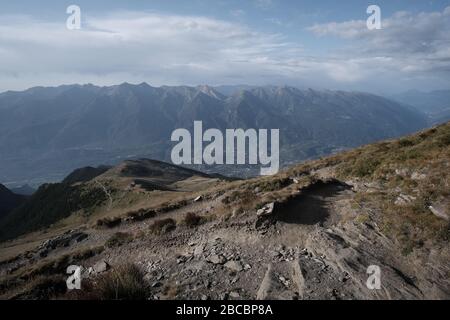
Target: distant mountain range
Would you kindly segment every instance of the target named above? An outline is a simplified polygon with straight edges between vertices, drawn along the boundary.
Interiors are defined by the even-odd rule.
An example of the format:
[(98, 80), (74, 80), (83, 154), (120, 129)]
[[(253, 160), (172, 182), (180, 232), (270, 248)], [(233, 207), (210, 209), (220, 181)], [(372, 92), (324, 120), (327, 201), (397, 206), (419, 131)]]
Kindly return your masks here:
[[(208, 128), (244, 128), (265, 129), (280, 128), (281, 161), (284, 165), (383, 139), (400, 136), (427, 127), (427, 117), (418, 110), (379, 96), (365, 93), (307, 89), (303, 90), (291, 87), (223, 87), (215, 88), (207, 86), (153, 87), (145, 83), (134, 85), (125, 83), (117, 86), (101, 87), (90, 85), (69, 85), (49, 88), (37, 87), (21, 92), (7, 92), (0, 94), (0, 182), (13, 186), (29, 183), (33, 186), (50, 181), (59, 181), (75, 168), (101, 164), (115, 164), (125, 159), (143, 157), (169, 161), (171, 148), (170, 136), (173, 130), (179, 128), (192, 129), (194, 120), (203, 120), (204, 131)], [(250, 175), (260, 169), (238, 167), (210, 168), (195, 167), (230, 175)]]

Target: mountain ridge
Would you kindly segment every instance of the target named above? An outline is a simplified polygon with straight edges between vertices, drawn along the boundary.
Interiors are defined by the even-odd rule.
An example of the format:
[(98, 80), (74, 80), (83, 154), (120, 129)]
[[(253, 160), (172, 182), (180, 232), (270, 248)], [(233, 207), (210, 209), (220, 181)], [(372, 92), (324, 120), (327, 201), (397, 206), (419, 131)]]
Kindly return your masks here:
[[(125, 83), (116, 86), (72, 85), (49, 88), (39, 87), (20, 92), (7, 92), (0, 95), (0, 179), (20, 185), (27, 183), (36, 185), (51, 180), (60, 180), (75, 168), (99, 164), (113, 165), (125, 159), (143, 157), (169, 161), (171, 146), (170, 135), (174, 129), (181, 128), (191, 129), (195, 120), (203, 121), (204, 128), (216, 128), (223, 130), (228, 128), (259, 129), (281, 128), (281, 159), (283, 165), (328, 154), (333, 150), (340, 150), (387, 138), (391, 138), (419, 130), (427, 126), (426, 117), (419, 112), (382, 97), (363, 93), (310, 89), (304, 90), (291, 87), (245, 87), (227, 97), (211, 86), (153, 87), (145, 83), (137, 85)], [(231, 174), (254, 174), (258, 171), (250, 168), (243, 171), (238, 168), (233, 169)], [(210, 169), (222, 174), (227, 173), (228, 169), (216, 167)], [(208, 166), (196, 169), (208, 170)]]

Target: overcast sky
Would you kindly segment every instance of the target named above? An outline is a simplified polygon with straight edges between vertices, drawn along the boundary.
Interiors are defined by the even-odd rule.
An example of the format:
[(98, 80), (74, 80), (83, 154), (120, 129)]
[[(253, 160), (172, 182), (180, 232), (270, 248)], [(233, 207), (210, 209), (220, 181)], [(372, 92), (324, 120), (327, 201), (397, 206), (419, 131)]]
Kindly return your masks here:
[[(439, 89), (450, 89), (450, 1), (400, 0), (375, 1), (261, 0), (201, 0), (179, 1), (172, 0), (98, 1), (46, 1), (0, 0), (0, 91), (25, 89), (29, 87), (79, 83), (106, 85), (128, 82), (135, 83), (146, 82), (152, 85), (244, 84), (263, 85), (267, 84), (391, 93), (412, 89), (430, 90)], [(369, 30), (366, 26), (367, 8), (372, 3), (381, 7), (382, 30)], [(81, 30), (66, 29), (66, 7), (76, 3), (81, 9)]]

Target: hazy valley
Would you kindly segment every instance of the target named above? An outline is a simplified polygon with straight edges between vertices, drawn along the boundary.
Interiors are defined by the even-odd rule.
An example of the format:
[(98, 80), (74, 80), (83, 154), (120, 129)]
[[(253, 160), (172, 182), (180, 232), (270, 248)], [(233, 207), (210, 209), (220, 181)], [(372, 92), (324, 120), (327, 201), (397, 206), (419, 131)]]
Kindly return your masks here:
[[(171, 142), (170, 137), (173, 130), (180, 128), (192, 129), (194, 121), (202, 121), (205, 129), (212, 128), (223, 130), (227, 128), (280, 129), (280, 158), (282, 167), (361, 145), (414, 132), (432, 124), (425, 111), (378, 96), (366, 93), (308, 89), (304, 90), (291, 87), (175, 87), (153, 87), (145, 83), (134, 85), (125, 83), (117, 86), (104, 87), (73, 85), (50, 88), (37, 87), (21, 92), (7, 92), (0, 94), (0, 181), (11, 188), (29, 184), (34, 188), (43, 183), (60, 181), (74, 169), (86, 166), (115, 165), (126, 159), (147, 158), (170, 161)], [(193, 168), (206, 172), (245, 177), (259, 175), (259, 169), (251, 166), (198, 166)], [(450, 118), (443, 115), (441, 123)]]

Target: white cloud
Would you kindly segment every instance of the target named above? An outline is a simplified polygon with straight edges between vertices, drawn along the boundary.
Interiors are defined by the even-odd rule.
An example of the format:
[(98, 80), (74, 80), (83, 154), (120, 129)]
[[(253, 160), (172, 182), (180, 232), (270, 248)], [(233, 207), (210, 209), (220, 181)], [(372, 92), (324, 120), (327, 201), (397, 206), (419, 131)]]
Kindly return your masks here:
[[(64, 20), (57, 23), (38, 21), (26, 16), (0, 16), (0, 90), (19, 89), (37, 85), (56, 85), (64, 83), (92, 83), (106, 85), (123, 82), (147, 82), (153, 85), (202, 84), (285, 84), (342, 88), (351, 87), (370, 91), (372, 87), (388, 87), (424, 84), (448, 85), (450, 77), (450, 50), (448, 37), (450, 8), (443, 12), (417, 15), (402, 13), (383, 21), (383, 29), (375, 32), (365, 29), (365, 21), (353, 21), (312, 26), (309, 30), (320, 36), (334, 35), (353, 41), (349, 49), (324, 54), (320, 57), (310, 56), (301, 44), (288, 42), (282, 35), (256, 32), (245, 25), (198, 16), (169, 15), (154, 13), (117, 12), (102, 16), (85, 16), (81, 30), (70, 31), (66, 29)], [(408, 21), (415, 21), (410, 30), (403, 24)]]
[(432, 72), (450, 68), (450, 6), (442, 12), (437, 12), (413, 14), (406, 12), (398, 12), (391, 17), (382, 20), (382, 30), (368, 30), (365, 21), (348, 21), (339, 23), (335, 22), (311, 26), (309, 30), (319, 36), (335, 36), (352, 41), (348, 49), (344, 54), (348, 55), (351, 51), (352, 57), (385, 57), (390, 58), (374, 62), (392, 70), (396, 69), (404, 72)]
[(21, 77), (25, 86), (39, 83), (33, 83), (39, 79), (45, 84), (56, 79), (61, 75), (61, 81), (67, 81), (68, 75), (76, 75), (73, 82), (85, 73), (87, 83), (91, 79), (97, 80), (119, 74), (126, 75), (122, 81), (137, 78), (157, 84), (202, 83), (241, 80), (242, 75), (257, 78), (270, 75), (271, 66), (264, 65), (264, 61), (272, 59), (282, 60), (285, 52), (295, 49), (293, 45), (285, 42), (281, 35), (257, 33), (242, 25), (203, 17), (135, 13), (137, 12), (118, 12), (102, 17), (88, 17), (80, 30), (70, 31), (65, 28), (65, 21), (58, 23), (46, 23), (26, 17), (16, 17), (0, 18), (0, 87), (10, 90), (8, 83), (18, 84)]
[[(337, 74), (348, 73), (359, 75), (354, 78), (359, 81), (368, 77), (376, 79), (391, 79), (393, 87), (402, 83), (416, 87), (450, 86), (450, 6), (440, 12), (434, 12), (413, 14), (409, 12), (398, 12), (388, 18), (382, 18), (382, 30), (368, 30), (365, 20), (339, 22), (333, 22), (315, 25), (307, 29), (320, 37), (331, 36), (341, 38), (347, 42), (347, 46), (340, 51), (333, 54), (334, 58), (341, 61), (347, 67)], [(353, 61), (349, 66), (349, 61)]]

